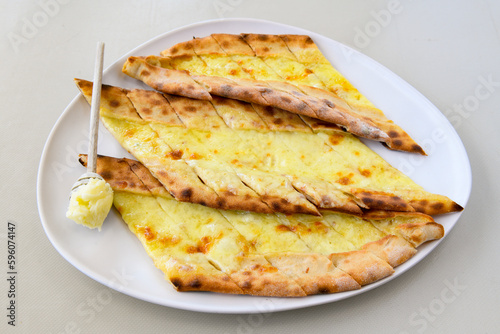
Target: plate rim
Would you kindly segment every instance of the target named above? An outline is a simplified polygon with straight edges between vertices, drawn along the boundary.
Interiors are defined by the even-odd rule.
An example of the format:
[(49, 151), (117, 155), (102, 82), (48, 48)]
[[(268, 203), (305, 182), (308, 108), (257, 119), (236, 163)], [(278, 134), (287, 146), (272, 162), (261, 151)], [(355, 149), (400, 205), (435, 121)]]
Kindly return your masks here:
[[(214, 305), (208, 305), (174, 302), (158, 298), (147, 296), (126, 287), (118, 287), (106, 276), (93, 271), (86, 266), (71, 258), (70, 254), (66, 249), (62, 249), (51, 233), (46, 221), (46, 215), (43, 196), (44, 185), (42, 178), (45, 173), (47, 155), (59, 129), (65, 117), (69, 117), (69, 112), (82, 98), (79, 92), (65, 108), (53, 126), (45, 142), (38, 167), (37, 180), (37, 203), (40, 220), (46, 235), (53, 246), (63, 258), (81, 272), (92, 279), (110, 288), (135, 298), (156, 304), (180, 309), (207, 313), (244, 314), (285, 311), (330, 303), (353, 297), (381, 286), (400, 276), (428, 256), (447, 236), (459, 220), (462, 212), (449, 214), (455, 217), (442, 239), (433, 241), (427, 245), (425, 254), (411, 259), (397, 268), (395, 273), (390, 276), (356, 290), (321, 296), (310, 296), (298, 299), (303, 302), (289, 304), (285, 303), (280, 305), (274, 309), (264, 311), (255, 307), (255, 302), (249, 307), (242, 309), (236, 309), (229, 305), (224, 308), (214, 309)], [(466, 180), (464, 197), (461, 204), (465, 208), (470, 197), (472, 185), (472, 179), (470, 161), (464, 145), (455, 129), (438, 108), (421, 93), (407, 82), (389, 69), (368, 56), (340, 42), (303, 28), (261, 19), (243, 18), (224, 18), (222, 19), (206, 20), (186, 25), (165, 32), (142, 43), (114, 61), (103, 71), (103, 78), (117, 64), (136, 52), (169, 36), (178, 34), (183, 31), (218, 24), (238, 24), (243, 23), (251, 25), (260, 24), (272, 26), (279, 29), (301, 31), (300, 33), (318, 36), (333, 42), (360, 56), (381, 71), (391, 75), (391, 81), (396, 80), (398, 85), (402, 86), (404, 90), (408, 89), (430, 108), (434, 110), (441, 123), (445, 125), (454, 137), (455, 141), (460, 144), (459, 148), (463, 153), (467, 163), (463, 166)], [(254, 298), (276, 300), (275, 298), (244, 296), (237, 297), (255, 300)]]

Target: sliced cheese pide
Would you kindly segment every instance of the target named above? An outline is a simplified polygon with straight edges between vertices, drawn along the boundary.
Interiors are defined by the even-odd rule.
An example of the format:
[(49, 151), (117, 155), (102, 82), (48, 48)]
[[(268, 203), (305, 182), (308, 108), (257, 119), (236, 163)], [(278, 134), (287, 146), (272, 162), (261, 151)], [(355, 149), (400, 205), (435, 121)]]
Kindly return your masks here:
[[(376, 108), (344, 77), (337, 71), (323, 55), (309, 36), (299, 35), (281, 35), (243, 34), (243, 38), (252, 48), (256, 56), (261, 58), (283, 78), (296, 84), (306, 94), (314, 97), (323, 98), (343, 108), (343, 115), (349, 115), (351, 129), (359, 125), (355, 118), (368, 116), (378, 129), (390, 137), (384, 141), (390, 148), (425, 154), (421, 147), (412, 140), (409, 135), (398, 126), (386, 118), (382, 111)], [(336, 124), (336, 119), (329, 119), (329, 113), (319, 109), (317, 113), (321, 118)], [(373, 131), (373, 129), (359, 128), (356, 132), (365, 131)], [(323, 93), (325, 89), (331, 91), (335, 95)], [(322, 90), (311, 88), (312, 87), (322, 88)]]
[[(296, 190), (286, 178), (278, 174), (263, 173), (254, 169), (258, 167), (252, 151), (252, 141), (239, 141), (234, 131), (227, 126), (217, 112), (215, 105), (208, 102), (167, 95), (165, 96), (191, 133), (207, 151), (206, 156), (213, 163), (235, 172), (242, 182), (258, 194), (262, 200), (266, 203), (275, 211), (287, 213), (293, 213), (300, 212), (318, 215), (317, 209), (300, 193)], [(204, 128), (208, 131), (199, 131)]]
[[(114, 205), (130, 229), (139, 239), (149, 255), (153, 259), (155, 266), (164, 272), (165, 276), (174, 286), (178, 291), (207, 291), (239, 294), (244, 293), (229, 277), (211, 264), (203, 254), (188, 251), (196, 247), (196, 243), (186, 235), (179, 226), (166, 216), (149, 190), (130, 168), (130, 163), (142, 166), (136, 162), (126, 159), (120, 159), (98, 156), (97, 172), (109, 182), (114, 190)], [(155, 185), (151, 187), (156, 195), (171, 197), (156, 179), (148, 183)], [(79, 161), (86, 166), (87, 157), (82, 155)]]
[[(295, 116), (292, 126), (285, 126), (290, 114), (281, 110), (219, 98), (210, 102), (160, 94), (135, 90), (128, 95), (136, 105), (138, 114), (120, 106), (114, 110), (109, 100), (103, 104), (107, 113), (128, 121), (147, 122), (155, 132), (148, 134), (158, 141), (157, 146), (163, 142), (171, 152), (162, 154), (179, 160), (180, 166), (186, 168), (186, 162), (194, 169), (192, 176), (201, 178), (222, 200), (214, 203), (226, 208), (247, 209), (259, 212), (275, 211), (289, 213), (317, 213), (316, 209), (299, 193), (304, 195), (318, 207), (353, 213), (360, 213), (358, 205), (365, 208), (406, 211), (419, 210), (429, 214), (435, 214), (461, 210), (460, 206), (446, 197), (428, 193), (406, 176), (395, 169), (353, 136), (331, 127), (324, 129), (316, 127), (310, 123), (310, 118), (299, 119)], [(138, 147), (146, 143), (133, 144), (134, 138), (121, 138), (139, 153)], [(131, 133), (131, 129), (121, 130), (117, 128), (115, 132)], [(161, 164), (172, 164), (177, 161), (171, 159)], [(153, 161), (152, 168), (156, 171), (158, 163)], [(272, 123), (275, 131), (271, 131), (267, 125)], [(158, 97), (150, 102), (150, 94)], [(125, 127), (134, 126), (123, 122)], [(250, 199), (241, 203), (243, 197)], [(107, 123), (118, 123), (111, 119)], [(214, 207), (212, 201), (206, 205)], [(156, 106), (149, 108), (150, 103)], [(228, 118), (231, 122), (225, 123)]]
[[(148, 210), (149, 214), (159, 215), (152, 221), (143, 219), (139, 228), (131, 229), (141, 240), (159, 268), (166, 272), (168, 278), (174, 278), (173, 283), (180, 291), (210, 289), (210, 283), (216, 277), (226, 277), (219, 272), (205, 272), (209, 277), (187, 275), (185, 281), (177, 278), (178, 272), (162, 263), (172, 246), (164, 232), (171, 230), (183, 235), (182, 239), (192, 243), (177, 251), (196, 255), (197, 261), (203, 261), (197, 257), (203, 254), (216, 269), (220, 270), (245, 293), (257, 295), (284, 296), (300, 296), (306, 294), (331, 293), (355, 289), (392, 274), (392, 268), (408, 260), (417, 251), (395, 231), (402, 227), (405, 234), (420, 242), (442, 237), (434, 234), (421, 232), (425, 225), (440, 225), (434, 222), (431, 217), (418, 213), (371, 212), (362, 217), (323, 211), (323, 218), (300, 214), (294, 215), (278, 215), (236, 211), (220, 211), (194, 204), (175, 201), (143, 165), (133, 160), (104, 157), (99, 156), (97, 165), (98, 171), (120, 193), (136, 194), (135, 203), (120, 204), (120, 212), (130, 227), (130, 211), (134, 212), (135, 217), (140, 217), (142, 208)], [(141, 206), (144, 197), (155, 198), (164, 211), (161, 215), (152, 201), (145, 201), (145, 207)], [(212, 291), (225, 292), (218, 284)], [(239, 289), (234, 287), (228, 290), (238, 294)], [(80, 161), (85, 165), (86, 157), (82, 155)], [(166, 256), (155, 258), (160, 253)], [(183, 269), (181, 262), (176, 263)], [(171, 226), (177, 223), (177, 229)], [(156, 253), (149, 251), (156, 248)]]
[[(248, 210), (260, 212), (282, 211), (286, 213), (301, 212), (305, 213), (318, 214), (317, 209), (290, 185), (263, 189), (260, 194), (265, 197), (263, 203), (229, 168), (213, 163), (214, 169), (207, 169), (205, 165), (202, 173), (196, 175), (196, 161), (192, 161), (191, 167), (184, 158), (187, 152), (188, 158), (195, 156), (194, 160), (207, 154), (195, 150), (204, 150), (204, 145), (196, 145), (193, 137), (181, 132), (187, 129), (176, 125), (168, 129), (184, 129), (167, 138), (164, 134), (160, 139), (156, 131), (162, 132), (162, 124), (158, 124), (153, 128), (136, 113), (133, 105), (128, 98), (125, 91), (118, 88), (104, 85), (102, 90), (101, 119), (108, 130), (113, 134), (120, 144), (145, 165), (165, 186), (176, 199), (205, 205), (216, 208)], [(91, 94), (91, 83), (77, 79), (77, 83), (89, 102)], [(183, 138), (192, 144), (189, 148), (181, 150), (175, 146)], [(216, 191), (207, 185), (217, 186)], [(131, 94), (130, 97), (137, 98), (138, 94)], [(247, 183), (252, 183), (254, 179), (249, 179)], [(143, 107), (138, 105), (139, 110), (143, 111)], [(202, 182), (204, 176), (206, 183)], [(114, 92), (111, 97), (109, 92)]]
[[(161, 52), (166, 57), (189, 59), (199, 57), (198, 60), (207, 61), (205, 65), (192, 68), (180, 65), (179, 69), (187, 70), (196, 75), (201, 75), (199, 79), (210, 88), (217, 86), (211, 93), (232, 94), (231, 98), (241, 98), (246, 101), (275, 106), (304, 115), (318, 118), (341, 125), (349, 131), (363, 137), (384, 142), (389, 148), (425, 154), (421, 147), (410, 138), (401, 128), (390, 121), (350, 84), (326, 59), (308, 36), (241, 34), (243, 35), (215, 34), (202, 38), (198, 38), (178, 44)], [(239, 87), (239, 78), (248, 78), (248, 76), (259, 81), (253, 83), (248, 81), (253, 98), (261, 98), (256, 92), (260, 91), (264, 99), (249, 101), (243, 97), (242, 87)], [(215, 78), (213, 83), (203, 75), (208, 75), (227, 78), (233, 80), (222, 80)], [(271, 93), (257, 87), (266, 87), (265, 83), (274, 91)], [(304, 45), (305, 50), (301, 53), (299, 45)], [(232, 91), (226, 86), (233, 84)], [(346, 104), (344, 98), (348, 99)]]
[[(289, 279), (275, 268), (261, 255), (256, 253), (252, 245), (239, 235), (217, 210), (194, 204), (179, 202), (173, 199), (163, 187), (141, 163), (128, 159), (115, 159), (107, 157), (98, 157), (98, 170), (114, 184), (121, 184), (115, 178), (125, 176), (126, 180), (135, 180), (126, 187), (121, 187), (122, 192), (135, 193), (138, 184), (150, 191), (149, 198), (156, 200), (156, 204), (144, 199), (144, 196), (137, 198), (138, 205), (118, 203), (117, 208), (126, 222), (130, 225), (131, 211), (141, 225), (132, 231), (141, 239), (147, 238), (145, 246), (148, 251), (153, 247), (169, 255), (171, 242), (178, 243), (180, 239), (166, 238), (163, 232), (172, 230), (182, 235), (183, 240), (190, 240), (189, 244), (184, 246), (179, 251), (208, 263), (216, 270), (202, 274), (193, 281), (185, 282), (189, 275), (178, 277), (175, 272), (167, 277), (178, 291), (188, 291), (203, 287), (200, 291), (226, 292), (216, 285), (210, 290), (210, 284), (202, 284), (206, 281), (210, 282), (225, 274), (223, 280), (234, 289), (227, 292), (256, 295), (282, 297), (290, 297), (305, 296), (304, 292), (294, 281)], [(169, 268), (155, 258), (155, 253), (150, 253), (159, 269), (167, 273)], [(85, 162), (87, 157), (81, 156), (81, 162)], [(177, 265), (182, 267), (183, 263), (179, 261)], [(142, 215), (146, 215), (146, 219), (141, 220)], [(156, 215), (152, 219), (148, 219), (150, 215)], [(189, 272), (189, 261), (186, 265)], [(142, 207), (140, 202), (146, 202)], [(124, 196), (119, 195), (119, 200)], [(108, 173), (110, 171), (122, 171)]]
[[(304, 294), (330, 293), (350, 290), (360, 287), (351, 277), (335, 268), (326, 257), (315, 254), (308, 254), (311, 250), (292, 233), (278, 235), (279, 241), (272, 234), (272, 229), (276, 226), (272, 225), (272, 215), (252, 213), (251, 222), (254, 228), (249, 235), (247, 226), (240, 220), (234, 218), (235, 211), (219, 211), (197, 205), (165, 200), (164, 198), (158, 198), (159, 203), (166, 212), (188, 229), (188, 234), (201, 241), (201, 245), (197, 249), (204, 253), (217, 267), (221, 267), (221, 263), (238, 261), (239, 270), (227, 270), (235, 267), (226, 268), (226, 272), (230, 272), (229, 276), (240, 286), (245, 293), (256, 295), (288, 297), (300, 296)], [(274, 260), (275, 255), (269, 256), (280, 265), (270, 266), (260, 254), (275, 253), (279, 252), (282, 259), (292, 258), (300, 261), (285, 262)], [(235, 248), (232, 239), (241, 240), (241, 235), (246, 239), (246, 248), (240, 252), (235, 254), (230, 251)], [(140, 174), (148, 188), (157, 189), (155, 183), (143, 168)], [(267, 236), (268, 245), (261, 247), (252, 233), (256, 233)], [(223, 251), (218, 252), (213, 250), (218, 244)], [(255, 229), (255, 224), (260, 218), (260, 222)], [(228, 221), (222, 219), (221, 212)], [(136, 162), (135, 170), (139, 169)], [(242, 234), (236, 234), (235, 230)], [(245, 250), (248, 254), (242, 254)]]

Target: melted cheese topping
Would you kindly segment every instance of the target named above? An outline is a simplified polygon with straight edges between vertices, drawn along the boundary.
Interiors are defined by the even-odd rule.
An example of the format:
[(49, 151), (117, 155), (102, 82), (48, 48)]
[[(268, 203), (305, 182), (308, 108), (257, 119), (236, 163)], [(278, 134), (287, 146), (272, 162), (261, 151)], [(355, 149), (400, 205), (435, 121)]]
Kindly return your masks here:
[(193, 239), (198, 241), (198, 250), (205, 254), (209, 260), (213, 262), (216, 266), (226, 272), (236, 270), (239, 265), (239, 258), (252, 252), (252, 248), (246, 241), (227, 221), (217, 210), (196, 204), (180, 202), (163, 198), (157, 198), (158, 202), (166, 214)]
[(336, 231), (340, 234), (357, 248), (359, 248), (369, 242), (378, 240), (384, 237), (386, 235), (376, 228), (370, 223), (367, 221), (354, 216), (330, 212), (323, 212), (324, 221), (328, 223)]
[(316, 217), (309, 215), (298, 214), (289, 216), (280, 215), (281, 219), (288, 221), (287, 225), (291, 231), (297, 233), (304, 242), (315, 252), (327, 255), (333, 253), (347, 252), (357, 249), (352, 243), (344, 238), (341, 234), (336, 231), (321, 217)]
[(248, 73), (244, 71), (239, 65), (231, 60), (231, 58), (226, 55), (218, 54), (212, 55), (199, 55), (199, 57), (210, 69), (213, 73), (217, 73), (218, 76), (229, 78), (245, 78), (250, 79), (251, 77)]
[(180, 263), (184, 267), (197, 272), (219, 275), (222, 274), (212, 266), (202, 252), (193, 251), (198, 249), (198, 244), (187, 236), (180, 226), (167, 216), (154, 197), (123, 192), (115, 192), (114, 204), (127, 224), (129, 228), (139, 239), (148, 253), (153, 259), (158, 267), (166, 272), (167, 276), (171, 276), (175, 277), (177, 273), (175, 266), (168, 266), (169, 261)]
[(110, 210), (113, 200), (113, 191), (108, 183), (101, 179), (91, 179), (88, 183), (80, 186), (74, 191), (71, 194), (69, 206), (66, 215), (67, 218), (71, 219), (77, 223), (92, 229), (97, 228), (100, 230), (103, 223)]
[(293, 60), (284, 57), (280, 57), (264, 56), (266, 57), (261, 57), (265, 63), (275, 71), (280, 77), (288, 82), (298, 85), (303, 84), (319, 88), (323, 88), (325, 87), (321, 81), (309, 70), (302, 64)]
[(311, 252), (311, 249), (301, 240), (274, 215), (270, 214), (262, 214), (240, 211), (221, 211), (225, 218), (248, 240), (252, 243), (258, 252), (262, 254), (282, 252)]
[(283, 79), (260, 58), (252, 56), (244, 55), (230, 55), (231, 59), (237, 63), (244, 71), (250, 75), (255, 79), (260, 80), (274, 80), (283, 81)]

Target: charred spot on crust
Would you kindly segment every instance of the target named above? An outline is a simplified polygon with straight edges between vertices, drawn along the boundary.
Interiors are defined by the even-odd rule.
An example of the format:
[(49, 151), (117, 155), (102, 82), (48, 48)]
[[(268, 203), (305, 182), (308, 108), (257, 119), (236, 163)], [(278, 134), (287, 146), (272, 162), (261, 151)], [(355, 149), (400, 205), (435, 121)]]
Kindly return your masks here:
[(252, 93), (247, 90), (243, 90), (242, 93), (243, 97), (247, 99), (251, 98), (253, 95)]
[(426, 154), (425, 153), (421, 147), (417, 144), (413, 144), (412, 146), (412, 150), (416, 152), (418, 152), (422, 154)]
[(331, 291), (329, 289), (325, 287), (322, 287), (318, 289), (318, 293), (321, 294), (329, 294)]
[(226, 201), (224, 199), (220, 198), (216, 201), (216, 204), (218, 208), (223, 208), (225, 205)]
[(242, 283), (241, 286), (244, 289), (250, 289), (252, 285), (253, 284), (249, 281), (246, 281)]
[(147, 115), (149, 115), (153, 112), (152, 111), (151, 109), (147, 107), (143, 107), (142, 109), (141, 107), (141, 113), (143, 113)]
[(366, 204), (369, 205), (373, 203), (374, 201), (373, 199), (369, 197), (363, 196), (362, 198), (361, 196), (361, 200)]
[(281, 119), (277, 118), (279, 119), (274, 119), (273, 122), (274, 124), (279, 125), (283, 123), (284, 122), (283, 119)]
[(182, 281), (178, 278), (172, 278), (170, 279), (171, 283), (175, 286), (174, 287), (178, 289), (182, 287)]
[(274, 210), (279, 211), (281, 210), (281, 205), (277, 202), (273, 201), (271, 204), (271, 206)]
[(401, 140), (397, 139), (393, 141), (393, 145), (395, 146), (399, 146), (398, 147), (403, 145), (403, 142)]
[(186, 106), (184, 109), (185, 111), (190, 112), (196, 112), (196, 107), (192, 106)]
[(194, 90), (195, 88), (192, 84), (188, 84), (186, 87), (187, 90)]
[(269, 36), (264, 34), (260, 34), (257, 36), (260, 41), (265, 41), (269, 39)]
[(141, 76), (145, 76), (146, 77), (150, 75), (151, 74), (150, 72), (146, 70), (142, 70), (140, 74)]
[(178, 51), (178, 48), (175, 46), (171, 48), (170, 51), (171, 54), (175, 54), (178, 53), (179, 49)]
[(441, 211), (439, 210), (443, 209), (444, 205), (442, 202), (436, 202), (431, 205), (432, 209), (436, 210), (437, 211)]
[(200, 281), (198, 280), (200, 279), (194, 279), (190, 282), (189, 282), (188, 286), (192, 288), (200, 288), (202, 285)]
[(294, 205), (294, 209), (296, 212), (303, 213), (307, 213), (310, 211), (308, 210), (302, 206), (298, 205)]
[(399, 135), (398, 132), (397, 132), (393, 130), (392, 130), (388, 132), (388, 134), (391, 138), (395, 138), (400, 136)]
[(112, 172), (108, 171), (104, 171), (99, 174), (105, 179), (110, 179), (112, 176)]
[(453, 202), (453, 209), (451, 210), (456, 211), (462, 211), (463, 209), (463, 207), (457, 203)]
[(120, 104), (121, 103), (117, 100), (112, 100), (108, 103), (110, 103), (110, 106), (115, 108), (119, 106)]
[(284, 96), (280, 98), (282, 99), (281, 100), (286, 103), (289, 104), (287, 103), (291, 103), (291, 99), (285, 96)]
[(265, 114), (273, 116), (275, 113), (275, 111), (273, 107), (271, 106), (265, 106), (264, 110)]
[(263, 50), (265, 52), (269, 52), (270, 51), (269, 47), (264, 47)]
[(181, 191), (181, 197), (184, 198), (191, 198), (191, 197), (193, 194), (193, 190), (190, 188), (186, 188)]

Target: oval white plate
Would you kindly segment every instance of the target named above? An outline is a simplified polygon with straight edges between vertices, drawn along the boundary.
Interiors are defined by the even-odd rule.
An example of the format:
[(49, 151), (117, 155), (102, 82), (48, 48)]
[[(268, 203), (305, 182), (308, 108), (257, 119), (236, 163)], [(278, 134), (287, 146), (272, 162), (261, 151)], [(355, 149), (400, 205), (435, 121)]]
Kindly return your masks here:
[[(177, 293), (164, 278), (160, 270), (156, 269), (139, 242), (114, 211), (110, 213), (100, 233), (75, 224), (65, 217), (70, 187), (85, 170), (77, 162), (78, 153), (87, 153), (87, 138), (89, 114), (89, 106), (79, 94), (69, 105), (58, 120), (47, 140), (40, 162), (37, 185), (37, 197), (40, 217), (45, 231), (52, 244), (65, 259), (88, 276), (105, 285), (131, 296), (154, 303), (187, 310), (223, 313), (254, 313), (280, 311), (305, 307), (341, 300), (370, 290), (395, 278), (416, 264), (431, 252), (440, 242), (434, 241), (421, 246), (414, 257), (396, 269), (392, 276), (358, 290), (328, 295), (322, 295), (296, 299), (285, 299), (227, 295), (208, 293)], [(471, 177), (470, 164), (462, 142), (451, 125), (436, 107), (411, 86), (389, 70), (368, 57), (346, 46), (318, 34), (298, 28), (261, 20), (247, 19), (229, 19), (198, 23), (166, 33), (140, 46), (118, 60), (104, 71), (103, 83), (129, 88), (145, 87), (143, 84), (122, 74), (121, 68), (127, 57), (132, 55), (143, 56), (155, 54), (179, 42), (216, 33), (306, 34), (311, 36), (325, 55), (339, 71), (345, 75), (356, 87), (423, 146), (429, 155), (424, 157), (389, 150), (374, 142), (366, 143), (395, 167), (399, 168), (427, 190), (448, 196), (465, 207), (471, 188)], [(101, 125), (98, 153), (118, 157), (131, 157)], [(447, 234), (460, 217), (460, 212), (436, 217), (437, 221), (443, 225)]]

